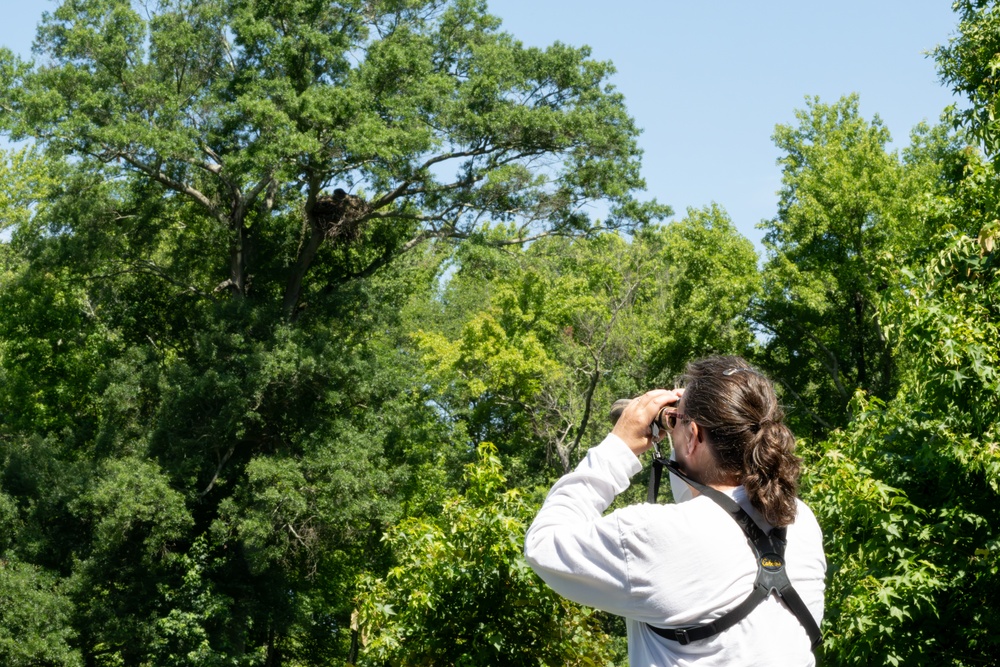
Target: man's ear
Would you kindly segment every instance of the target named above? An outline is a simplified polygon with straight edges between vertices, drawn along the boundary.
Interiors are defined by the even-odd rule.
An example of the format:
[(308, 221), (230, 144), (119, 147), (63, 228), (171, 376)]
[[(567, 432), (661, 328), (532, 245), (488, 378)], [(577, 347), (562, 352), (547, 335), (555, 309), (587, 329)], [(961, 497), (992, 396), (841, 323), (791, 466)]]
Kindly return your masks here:
[(696, 441), (699, 445), (703, 445), (705, 441), (704, 440), (703, 431), (697, 423), (691, 420), (690, 425), (692, 437), (691, 440)]
[(704, 445), (704, 442), (701, 430), (695, 422), (691, 421), (688, 422), (689, 436), (686, 443), (688, 447), (687, 456), (692, 457), (697, 449)]

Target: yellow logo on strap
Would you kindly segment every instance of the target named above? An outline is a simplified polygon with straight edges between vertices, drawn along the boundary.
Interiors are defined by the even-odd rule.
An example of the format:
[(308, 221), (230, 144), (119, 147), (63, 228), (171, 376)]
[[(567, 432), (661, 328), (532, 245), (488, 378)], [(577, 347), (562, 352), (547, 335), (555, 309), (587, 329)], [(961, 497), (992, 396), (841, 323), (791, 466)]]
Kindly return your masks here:
[(772, 571), (780, 570), (783, 566), (783, 562), (780, 557), (774, 554), (767, 554), (762, 556), (760, 562), (763, 568)]

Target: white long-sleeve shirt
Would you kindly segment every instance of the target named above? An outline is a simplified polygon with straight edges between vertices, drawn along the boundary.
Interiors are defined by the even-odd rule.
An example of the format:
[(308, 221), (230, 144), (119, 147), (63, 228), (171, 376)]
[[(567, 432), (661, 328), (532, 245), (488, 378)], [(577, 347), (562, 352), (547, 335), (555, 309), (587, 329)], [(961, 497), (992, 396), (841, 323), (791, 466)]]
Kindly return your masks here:
[[(646, 626), (679, 627), (709, 623), (742, 602), (751, 593), (757, 573), (756, 559), (739, 525), (712, 500), (702, 495), (682, 504), (638, 504), (603, 515), (615, 496), (629, 487), (630, 478), (642, 469), (640, 461), (618, 437), (611, 435), (590, 451), (576, 469), (556, 482), (526, 535), (525, 555), (532, 568), (556, 592), (577, 602), (625, 617), (631, 667), (722, 666), (802, 667), (815, 665), (807, 633), (794, 615), (772, 594), (736, 626), (712, 637), (685, 645), (657, 636)], [(799, 500), (796, 521), (787, 527), (786, 569), (790, 580), (818, 623), (822, 620), (825, 567), (821, 530), (810, 509)], [(751, 505), (741, 486), (731, 496), (762, 526), (770, 528)]]

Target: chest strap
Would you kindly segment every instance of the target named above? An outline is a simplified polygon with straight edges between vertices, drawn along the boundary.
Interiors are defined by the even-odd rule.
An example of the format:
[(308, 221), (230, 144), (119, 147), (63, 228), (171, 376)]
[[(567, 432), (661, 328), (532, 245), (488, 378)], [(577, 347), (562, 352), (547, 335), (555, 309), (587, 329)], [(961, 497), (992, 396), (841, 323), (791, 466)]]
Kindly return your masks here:
[(765, 533), (742, 507), (729, 496), (717, 490), (694, 481), (681, 471), (675, 462), (656, 457), (651, 472), (649, 495), (650, 502), (655, 502), (664, 466), (727, 511), (744, 532), (756, 558), (758, 570), (753, 589), (748, 597), (736, 607), (717, 619), (707, 624), (677, 628), (660, 628), (646, 624), (650, 629), (659, 636), (684, 644), (713, 636), (734, 626), (746, 617), (772, 593), (776, 594), (796, 617), (807, 632), (813, 649), (822, 641), (822, 634), (811, 613), (792, 585), (785, 570), (784, 554), (786, 543), (786, 531), (784, 527), (772, 529), (769, 533)]

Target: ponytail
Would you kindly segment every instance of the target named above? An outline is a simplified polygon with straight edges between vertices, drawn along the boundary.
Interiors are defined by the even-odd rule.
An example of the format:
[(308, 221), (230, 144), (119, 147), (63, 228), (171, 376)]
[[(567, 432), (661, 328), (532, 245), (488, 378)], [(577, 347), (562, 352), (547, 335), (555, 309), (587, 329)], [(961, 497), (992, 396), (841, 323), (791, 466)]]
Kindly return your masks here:
[(750, 440), (744, 454), (742, 483), (752, 504), (771, 525), (778, 526), (788, 525), (794, 521), (796, 510), (796, 499), (800, 469), (800, 459), (793, 454), (795, 444), (793, 434), (783, 422), (765, 421)]

